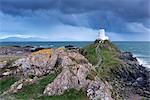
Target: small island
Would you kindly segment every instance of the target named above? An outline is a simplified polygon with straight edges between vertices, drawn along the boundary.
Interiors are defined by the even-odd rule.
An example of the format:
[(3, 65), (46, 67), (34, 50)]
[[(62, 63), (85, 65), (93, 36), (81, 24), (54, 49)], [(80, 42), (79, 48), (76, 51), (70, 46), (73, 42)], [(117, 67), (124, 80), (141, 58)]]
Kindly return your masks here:
[(105, 29), (100, 29), (98, 38), (92, 43), (82, 48), (78, 48), (70, 45), (68, 46), (60, 47), (55, 49), (51, 48), (35, 48), (31, 46), (22, 47), (18, 46), (10, 46), (0, 47), (0, 70), (1, 68), (0, 77), (0, 96), (1, 100), (13, 100), (11, 99), (20, 100), (30, 100), (28, 99), (37, 100), (91, 100), (134, 100), (141, 99), (148, 100), (150, 97), (150, 73), (149, 69), (139, 64), (137, 58), (133, 57), (132, 53), (128, 52), (123, 52), (116, 47), (109, 39), (105, 34)]

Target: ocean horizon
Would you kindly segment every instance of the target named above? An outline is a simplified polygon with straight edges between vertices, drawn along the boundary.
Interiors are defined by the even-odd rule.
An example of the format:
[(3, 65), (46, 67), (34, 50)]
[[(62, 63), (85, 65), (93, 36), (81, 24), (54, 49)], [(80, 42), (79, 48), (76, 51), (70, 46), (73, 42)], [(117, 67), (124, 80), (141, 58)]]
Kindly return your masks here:
[[(137, 57), (138, 60), (140, 64), (146, 67), (149, 67), (150, 69), (150, 41), (111, 41), (121, 50), (126, 52), (130, 52), (134, 55), (133, 56)], [(35, 47), (52, 48), (57, 48), (62, 46), (71, 45), (81, 48), (89, 44), (95, 42), (93, 41), (26, 41), (22, 42), (21, 40), (21, 42), (17, 41), (16, 42), (12, 41), (14, 42), (0, 42), (0, 46), (31, 46)]]

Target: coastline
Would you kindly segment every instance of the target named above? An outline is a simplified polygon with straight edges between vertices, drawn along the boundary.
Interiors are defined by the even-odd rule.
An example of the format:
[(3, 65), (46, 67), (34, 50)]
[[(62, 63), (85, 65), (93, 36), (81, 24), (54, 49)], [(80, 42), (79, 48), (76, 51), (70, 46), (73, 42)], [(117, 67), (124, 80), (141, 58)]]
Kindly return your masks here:
[[(15, 76), (19, 76), (19, 81), (15, 80), (18, 84), (14, 83), (7, 91), (3, 92), (4, 96), (6, 94), (18, 92), (17, 93), (19, 97), (20, 95), (19, 93), (20, 89), (26, 89), (22, 86), (31, 86), (27, 84), (36, 84), (37, 84), (40, 79), (46, 77), (50, 77), (46, 75), (53, 73), (57, 74), (50, 84), (48, 81), (44, 86), (41, 82), (41, 86), (45, 89), (40, 92), (40, 94), (50, 95), (48, 96), (63, 94), (67, 90), (72, 89), (70, 88), (79, 89), (76, 87), (82, 87), (84, 92), (83, 93), (84, 97), (94, 98), (98, 97), (94, 93), (100, 93), (104, 94), (103, 89), (99, 91), (99, 87), (103, 87), (108, 86), (107, 89), (108, 89), (107, 96), (104, 98), (111, 97), (118, 98), (114, 93), (120, 96), (120, 98), (130, 98), (135, 95), (137, 94), (139, 98), (149, 98), (148, 81), (149, 69), (144, 67), (139, 64), (137, 57), (134, 57), (133, 53), (129, 52), (123, 52), (119, 49), (113, 44), (107, 40), (102, 43), (96, 42), (96, 40), (93, 44), (89, 44), (82, 48), (78, 48), (71, 45), (60, 47), (56, 49), (52, 48), (36, 48), (35, 50), (31, 50), (35, 47), (29, 46), (22, 47), (18, 46), (6, 46), (0, 48), (0, 55), (4, 55), (3, 61), (1, 61), (3, 71), (1, 75), (2, 76), (1, 80), (11, 76), (17, 77)], [(140, 88), (140, 93), (136, 90), (136, 86), (139, 90)], [(64, 91), (59, 93), (58, 94), (58, 90)], [(74, 81), (73, 77), (76, 77), (75, 83)], [(94, 91), (92, 85), (95, 85)], [(35, 90), (35, 93), (38, 94), (38, 91)], [(63, 84), (63, 81), (65, 81), (66, 84)], [(122, 86), (124, 89), (122, 92)], [(128, 97), (124, 96), (128, 94)], [(92, 89), (93, 93), (90, 92)], [(30, 83), (26, 83), (26, 81), (29, 82)], [(132, 95), (130, 97), (130, 92)], [(100, 97), (98, 98), (102, 98), (104, 97)], [(81, 85), (86, 84), (88, 85)], [(116, 92), (110, 92), (115, 91)], [(6, 59), (5, 57), (6, 54)]]
[[(150, 57), (147, 56), (150, 56), (150, 51), (148, 51), (150, 48), (149, 46), (145, 46), (150, 43), (149, 41), (113, 41), (114, 44), (122, 51), (126, 52), (130, 52), (132, 53), (134, 57), (136, 57), (140, 64), (146, 67), (150, 68), (150, 60), (149, 62)], [(12, 45), (21, 46), (33, 46), (35, 48), (55, 48), (60, 47), (66, 45), (73, 45), (73, 46), (81, 48), (87, 45), (92, 43), (92, 41), (52, 41), (48, 42), (48, 41), (45, 42), (41, 41), (41, 42), (39, 41), (35, 42), (37, 41), (33, 41), (29, 42), (4, 42), (0, 42), (0, 47), (3, 46), (14, 46)], [(146, 47), (142, 49), (143, 47), (142, 46)], [(135, 45), (139, 45), (139, 47), (137, 46)], [(147, 50), (143, 50), (145, 49), (146, 48), (146, 49)]]
[[(150, 67), (149, 63), (148, 65), (147, 62), (140, 58), (136, 57), (136, 56), (135, 54), (134, 58), (135, 56), (137, 60), (138, 60), (139, 64), (143, 66), (144, 67), (150, 68)], [(133, 53), (133, 55), (134, 55), (134, 54)]]

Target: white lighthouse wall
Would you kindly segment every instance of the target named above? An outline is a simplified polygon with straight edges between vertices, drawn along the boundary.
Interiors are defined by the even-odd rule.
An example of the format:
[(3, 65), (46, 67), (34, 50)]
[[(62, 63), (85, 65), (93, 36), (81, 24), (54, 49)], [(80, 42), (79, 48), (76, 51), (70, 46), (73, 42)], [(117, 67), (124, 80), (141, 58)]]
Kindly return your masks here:
[(105, 30), (104, 29), (100, 29), (99, 32), (99, 37), (97, 37), (101, 40), (108, 40), (109, 39), (105, 34)]

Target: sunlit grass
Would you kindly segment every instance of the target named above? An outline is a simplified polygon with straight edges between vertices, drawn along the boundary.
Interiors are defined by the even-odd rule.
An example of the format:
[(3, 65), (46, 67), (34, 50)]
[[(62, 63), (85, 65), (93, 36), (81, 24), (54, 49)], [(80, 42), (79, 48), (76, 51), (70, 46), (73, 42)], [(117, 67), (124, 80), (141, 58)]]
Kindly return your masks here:
[(91, 63), (94, 65), (97, 64), (98, 60), (98, 57), (97, 57), (95, 49), (96, 47), (96, 46), (92, 44), (90, 45), (89, 45), (83, 48), (84, 52), (86, 52), (86, 55), (85, 56), (89, 61)]
[(87, 97), (85, 92), (81, 90), (79, 91), (75, 89), (72, 89), (65, 91), (66, 92), (62, 95), (57, 96), (59, 95), (56, 96), (42, 96), (38, 98), (35, 99), (40, 100), (89, 100), (88, 97)]
[[(95, 75), (98, 75), (103, 78), (111, 75), (111, 71), (113, 70), (117, 70), (116, 69), (121, 62), (118, 60), (116, 56), (117, 56), (118, 50), (113, 44), (108, 41), (103, 42), (105, 43), (100, 44), (100, 48), (99, 49), (101, 54), (100, 54), (103, 61), (102, 62), (100, 66), (95, 69), (97, 70), (93, 71), (97, 74)], [(89, 61), (90, 62), (94, 65), (96, 65), (98, 61), (98, 55), (96, 54), (96, 50), (95, 50), (97, 45), (99, 44), (97, 43), (89, 45), (84, 48), (83, 49), (85, 53), (86, 51), (86, 55), (85, 56)], [(93, 74), (89, 74), (87, 78), (93, 79)]]
[(43, 92), (46, 86), (54, 80), (58, 74), (59, 73), (55, 73), (50, 75), (44, 76), (43, 77), (39, 82), (32, 84), (24, 86), (23, 87), (20, 91), (14, 94), (11, 95), (14, 95), (16, 99), (32, 99), (41, 95), (42, 95)]
[(7, 88), (8, 90), (10, 86), (18, 80), (18, 78), (14, 77), (9, 77), (7, 78), (1, 79), (0, 82), (0, 94), (7, 90)]

